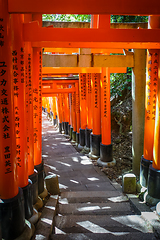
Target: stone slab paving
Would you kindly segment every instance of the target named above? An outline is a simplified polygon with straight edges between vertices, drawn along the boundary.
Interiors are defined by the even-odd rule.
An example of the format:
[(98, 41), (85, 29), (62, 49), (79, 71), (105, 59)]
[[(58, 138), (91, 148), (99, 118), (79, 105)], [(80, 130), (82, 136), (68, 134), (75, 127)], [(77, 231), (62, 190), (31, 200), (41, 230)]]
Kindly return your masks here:
[(69, 239), (79, 240), (88, 239), (99, 240), (108, 239), (132, 239), (143, 239), (141, 240), (155, 239), (152, 227), (139, 215), (136, 215), (127, 197), (122, 194), (121, 188), (116, 183), (112, 184), (106, 175), (96, 166), (92, 162), (85, 154), (77, 152), (69, 140), (64, 135), (59, 133), (47, 119), (43, 113), (43, 154), (44, 166), (46, 175), (51, 174), (57, 174), (59, 181), (60, 190), (61, 192), (56, 210), (56, 215), (53, 222), (54, 227), (50, 239), (66, 240)]

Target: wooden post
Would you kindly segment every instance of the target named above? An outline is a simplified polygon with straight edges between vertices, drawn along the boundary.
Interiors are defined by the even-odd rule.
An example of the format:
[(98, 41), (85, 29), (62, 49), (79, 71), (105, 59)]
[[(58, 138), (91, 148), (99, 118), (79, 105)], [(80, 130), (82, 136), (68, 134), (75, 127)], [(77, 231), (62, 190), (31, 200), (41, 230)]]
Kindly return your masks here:
[(101, 106), (100, 87), (100, 75), (99, 73), (95, 73), (93, 74), (92, 75), (91, 81), (92, 93), (92, 114), (93, 124), (90, 142), (90, 147), (91, 151), (89, 155), (91, 158), (98, 159), (100, 155), (100, 151), (101, 133)]
[(8, 1), (0, 0), (0, 26), (1, 24), (0, 33), (1, 36), (0, 41), (0, 105), (1, 112), (0, 117), (0, 145), (1, 147), (0, 160), (0, 208), (1, 223), (2, 239), (14, 239), (18, 237), (23, 231), (25, 226), (25, 220), (24, 205), (23, 194), (22, 189), (18, 188), (17, 168), (16, 149), (15, 120), (14, 109), (14, 100), (13, 83), (15, 78), (17, 82), (17, 74), (16, 72), (14, 78), (12, 78), (12, 70), (13, 66), (12, 64), (13, 58), (11, 50), (11, 22), (10, 16), (8, 13)]

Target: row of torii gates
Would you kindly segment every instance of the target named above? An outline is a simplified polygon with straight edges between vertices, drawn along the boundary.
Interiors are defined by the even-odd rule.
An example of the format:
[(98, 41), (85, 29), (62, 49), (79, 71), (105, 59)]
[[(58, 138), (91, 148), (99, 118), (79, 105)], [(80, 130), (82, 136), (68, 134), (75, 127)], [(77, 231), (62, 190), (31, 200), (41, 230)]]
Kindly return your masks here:
[[(36, 202), (38, 195), (44, 191), (43, 166), (41, 154), (41, 131), (42, 97), (56, 96), (58, 105), (60, 127), (63, 121), (67, 127), (68, 122), (73, 130), (73, 138), (83, 147), (85, 143), (85, 131), (87, 139), (91, 132), (91, 146), (91, 155), (100, 155), (99, 164), (104, 166), (114, 162), (112, 155), (110, 105), (110, 73), (119, 72), (125, 72), (127, 67), (132, 67), (133, 71), (132, 84), (133, 112), (132, 126), (133, 130), (133, 142), (132, 146), (133, 158), (133, 170), (138, 176), (140, 172), (141, 185), (148, 188), (148, 192), (151, 197), (160, 199), (160, 186), (159, 182), (160, 176), (160, 150), (159, 146), (160, 136), (160, 84), (159, 60), (160, 38), (160, 1), (154, 1), (130, 0), (121, 1), (91, 0), (79, 1), (72, 0), (59, 2), (47, 0), (32, 1), (10, 0), (0, 0), (0, 92), (1, 96), (0, 105), (1, 112), (0, 117), (0, 141), (1, 145), (0, 156), (0, 215), (2, 238), (7, 239), (14, 239), (23, 232), (25, 225), (25, 218), (29, 219), (33, 213), (33, 206)], [(42, 13), (69, 14), (92, 14), (90, 28), (64, 28), (42, 27)], [(117, 29), (110, 25), (110, 14), (124, 15), (150, 15), (148, 29), (132, 29), (123, 29), (123, 25)], [(79, 80), (70, 78), (70, 74), (79, 76)], [(110, 53), (125, 53), (121, 55), (110, 55)], [(147, 69), (145, 50), (147, 48)], [(53, 54), (42, 54), (42, 47), (44, 53), (49, 52)]]

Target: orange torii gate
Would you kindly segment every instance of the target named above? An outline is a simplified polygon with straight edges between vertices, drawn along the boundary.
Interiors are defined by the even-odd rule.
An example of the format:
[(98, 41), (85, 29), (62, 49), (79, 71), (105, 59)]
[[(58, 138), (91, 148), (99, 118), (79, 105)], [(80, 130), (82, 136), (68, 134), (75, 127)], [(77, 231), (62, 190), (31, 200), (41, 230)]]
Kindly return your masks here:
[[(1, 103), (0, 101), (1, 113), (0, 121), (1, 123), (1, 129), (0, 140), (1, 144), (0, 167), (0, 197), (2, 200), (0, 204), (0, 208), (2, 220), (2, 238), (7, 239), (12, 239), (18, 237), (24, 229), (25, 225), (24, 207), (23, 202), (22, 191), (17, 180), (17, 161), (16, 156), (18, 149), (16, 141), (15, 124), (17, 120), (17, 127), (20, 123), (18, 114), (14, 112), (13, 105), (14, 95), (19, 88), (17, 81), (23, 82), (23, 75), (24, 69), (21, 65), (21, 75), (19, 74), (19, 63), (27, 68), (28, 73), (26, 77), (29, 85), (28, 94), (28, 100), (30, 105), (34, 104), (35, 116), (36, 118), (38, 113), (39, 125), (35, 121), (35, 125), (39, 132), (37, 141), (41, 141), (41, 79), (42, 67), (40, 55), (41, 47), (70, 48), (107, 48), (130, 49), (160, 49), (160, 43), (159, 39), (160, 33), (159, 29), (110, 29), (109, 14), (160, 15), (160, 2), (153, 1), (151, 5), (149, 1), (138, 0), (132, 1), (125, 0), (122, 5), (119, 0), (115, 0), (108, 3), (106, 8), (106, 1), (102, 0), (98, 1), (94, 0), (88, 4), (80, 0), (76, 1), (72, 0), (59, 2), (47, 0), (41, 0), (37, 3), (30, 0), (26, 1), (16, 0), (0, 0), (0, 50), (0, 81)], [(74, 29), (44, 28), (39, 25), (37, 20), (41, 21), (39, 17), (42, 13), (76, 13), (85, 14), (99, 14), (99, 24), (96, 28), (86, 29)], [(35, 96), (32, 102), (31, 97), (32, 93), (31, 70), (33, 65), (32, 60), (32, 51), (28, 50), (28, 63), (23, 62), (23, 55), (16, 54), (12, 38), (16, 32), (13, 25), (14, 23), (10, 15), (15, 13), (23, 19), (24, 13), (32, 15), (33, 19), (22, 21), (19, 31), (25, 46), (27, 49), (27, 42), (32, 46), (34, 54), (34, 59), (38, 59), (35, 52), (39, 49), (39, 65), (37, 61), (36, 63), (39, 75), (35, 79), (39, 78), (39, 82), (34, 89)], [(103, 73), (101, 72), (95, 72), (95, 67), (99, 68), (114, 67), (114, 65), (110, 66), (109, 62), (113, 63), (113, 59), (124, 61), (124, 57), (114, 56), (97, 56), (93, 54), (93, 58), (89, 58), (88, 66), (93, 70), (89, 73)], [(155, 126), (154, 159), (153, 165), (151, 170), (156, 173), (158, 179), (159, 169), (158, 145), (159, 141), (159, 123), (158, 106), (156, 112)], [(83, 64), (75, 67), (86, 67), (84, 62), (89, 56), (80, 56), (78, 64)], [(136, 68), (140, 70), (141, 62), (139, 66), (130, 62), (134, 70), (135, 78), (137, 77)], [(30, 160), (30, 174), (34, 176), (33, 169), (33, 159)], [(151, 196), (159, 198), (159, 194), (153, 189)], [(40, 154), (35, 164), (37, 166), (42, 163)], [(9, 213), (12, 217), (9, 226), (6, 217)], [(36, 150), (38, 152), (41, 147), (38, 142)], [(50, 95), (52, 89), (45, 91)], [(159, 88), (156, 99), (159, 100)], [(34, 133), (34, 137), (37, 137), (37, 129)], [(134, 58), (139, 53), (135, 51)], [(125, 57), (133, 60), (132, 56)], [(23, 46), (19, 49), (23, 52)], [(137, 86), (137, 79), (134, 87)], [(137, 95), (136, 93), (134, 101), (136, 100)], [(74, 73), (74, 69), (71, 69), (72, 73)], [(20, 143), (24, 143), (23, 138)], [(38, 106), (36, 104), (38, 98)], [(155, 178), (153, 182), (157, 182)], [(106, 138), (104, 142), (106, 145)], [(41, 167), (39, 172), (41, 174)], [(24, 185), (26, 188), (26, 181)]]

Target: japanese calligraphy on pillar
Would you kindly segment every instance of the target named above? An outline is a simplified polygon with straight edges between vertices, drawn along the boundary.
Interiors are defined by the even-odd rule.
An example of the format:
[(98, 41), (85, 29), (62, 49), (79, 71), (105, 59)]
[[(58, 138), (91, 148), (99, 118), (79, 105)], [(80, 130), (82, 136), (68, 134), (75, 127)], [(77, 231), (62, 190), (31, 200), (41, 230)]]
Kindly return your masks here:
[[(7, 140), (10, 140), (10, 130), (11, 125), (10, 124), (11, 118), (10, 107), (11, 107), (9, 103), (10, 99), (9, 98), (11, 97), (9, 91), (10, 86), (9, 85), (8, 78), (7, 65), (5, 55), (3, 60), (3, 57), (0, 61), (0, 94), (1, 100), (0, 98), (1, 116), (1, 123), (2, 133), (3, 149), (0, 150), (3, 152), (4, 160), (3, 166), (5, 170), (4, 174), (8, 174), (12, 172), (12, 165), (11, 156), (10, 141)], [(3, 22), (3, 18), (0, 18), (0, 51), (4, 51), (5, 39), (5, 32)]]
[(98, 104), (99, 104), (98, 101), (99, 103), (98, 98), (98, 91), (99, 85), (98, 87), (99, 83), (98, 75), (99, 74), (95, 73), (93, 75), (94, 81), (93, 79), (94, 89), (94, 108), (98, 108), (99, 107)]
[(80, 74), (80, 88), (81, 100), (86, 100), (86, 74)]
[(87, 74), (87, 88), (88, 94), (92, 93), (91, 84), (91, 74), (89, 74), (91, 73)]
[(148, 52), (148, 56), (147, 61), (148, 65), (147, 74), (148, 74), (146, 84), (146, 120), (155, 120), (156, 110), (156, 99), (157, 93), (158, 75), (158, 52), (149, 50)]
[(3, 18), (0, 18), (0, 48), (4, 46), (4, 31)]
[(80, 105), (79, 94), (78, 83), (76, 83), (76, 113), (80, 113)]
[(106, 75), (103, 75), (103, 81), (102, 79), (103, 83), (103, 98), (104, 102), (103, 115), (106, 119), (107, 117), (107, 90), (108, 86), (107, 82)]
[(34, 138), (34, 142), (35, 144), (38, 140), (38, 130), (36, 122), (37, 123), (39, 121), (38, 116), (38, 110), (39, 112), (38, 105), (38, 96), (39, 98), (38, 94), (38, 90), (37, 88), (33, 88), (33, 97), (34, 95), (33, 100), (33, 116), (34, 122), (36, 125), (34, 125), (34, 135), (33, 133)]
[(39, 51), (39, 122), (41, 125), (42, 117), (41, 115), (42, 111), (42, 51)]

